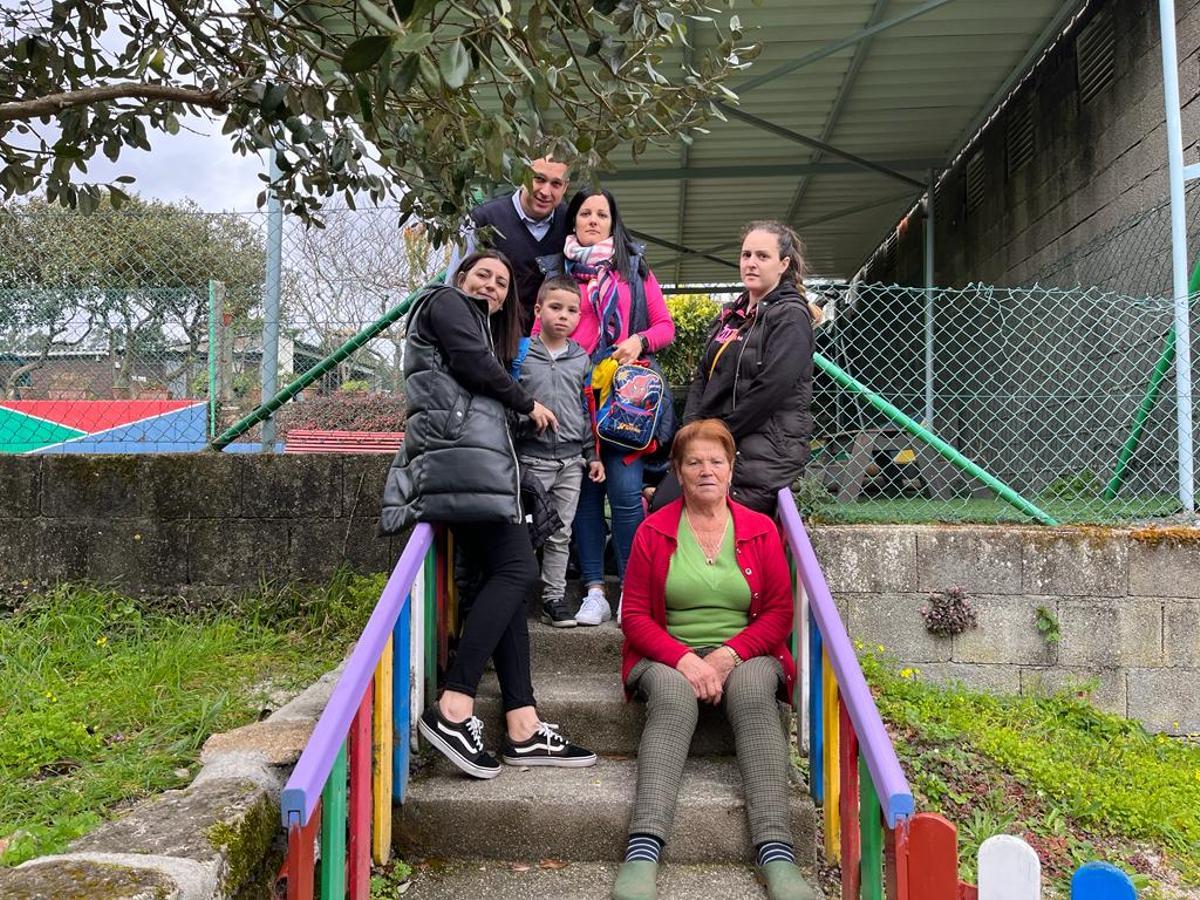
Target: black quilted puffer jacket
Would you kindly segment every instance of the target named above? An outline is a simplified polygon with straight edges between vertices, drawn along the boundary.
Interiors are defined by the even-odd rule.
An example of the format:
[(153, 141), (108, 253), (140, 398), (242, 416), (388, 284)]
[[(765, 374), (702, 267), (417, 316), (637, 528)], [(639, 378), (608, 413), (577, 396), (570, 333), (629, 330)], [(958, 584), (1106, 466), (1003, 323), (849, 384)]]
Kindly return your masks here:
[(466, 523), (491, 521), (517, 523), (523, 520), (517, 457), (513, 448), (506, 410), (527, 414), (533, 407), (533, 398), (511, 377), (494, 354), (485, 303), (452, 287), (434, 286), (418, 297), (408, 317), (404, 364), (407, 411), (404, 440), (389, 470), (383, 495), (380, 532), (394, 535), (416, 522)]

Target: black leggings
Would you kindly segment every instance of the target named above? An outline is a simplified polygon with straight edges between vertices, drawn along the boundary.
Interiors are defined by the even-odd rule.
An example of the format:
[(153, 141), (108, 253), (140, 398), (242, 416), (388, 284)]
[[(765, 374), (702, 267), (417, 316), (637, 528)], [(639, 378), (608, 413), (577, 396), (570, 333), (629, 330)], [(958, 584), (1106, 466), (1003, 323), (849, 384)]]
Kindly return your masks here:
[(453, 526), (452, 531), (468, 565), (482, 576), (482, 583), (466, 617), (456, 652), (446, 675), (444, 688), (474, 697), (488, 657), (493, 658), (505, 711), (535, 705), (532, 684), (526, 602), (540, 577), (527, 525), (489, 522)]

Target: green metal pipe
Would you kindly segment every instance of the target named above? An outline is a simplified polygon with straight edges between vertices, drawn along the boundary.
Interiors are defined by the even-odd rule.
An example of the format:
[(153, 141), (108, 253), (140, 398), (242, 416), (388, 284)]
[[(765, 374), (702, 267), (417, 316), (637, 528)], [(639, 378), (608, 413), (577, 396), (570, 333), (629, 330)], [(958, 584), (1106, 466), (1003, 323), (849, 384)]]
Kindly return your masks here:
[[(407, 295), (401, 302), (378, 319), (361, 330), (332, 353), (279, 391), (212, 441), (209, 449), (219, 451), (255, 425), (265, 420), (309, 385), (328, 372), (405, 315), (422, 287)], [(443, 270), (435, 277), (434, 282), (441, 282), (447, 273)]]
[[(1122, 485), (1125, 472), (1139, 445), (1146, 421), (1158, 400), (1162, 383), (1174, 363), (1176, 330), (1173, 324), (1166, 335), (1160, 356), (1151, 374), (1144, 397), (1134, 415), (1130, 433), (1119, 453), (1113, 474), (1105, 490), (1104, 499), (1109, 500), (1115, 499)], [(1200, 293), (1200, 259), (1190, 277), (1188, 288), (1189, 297)]]
[(927, 444), (956, 467), (984, 483), (1006, 501), (1025, 514), (1045, 525), (1058, 525), (1057, 521), (1045, 512), (972, 461), (882, 397), (818, 353), (813, 354), (815, 365), (848, 390), (861, 396), (869, 403), (907, 431)]

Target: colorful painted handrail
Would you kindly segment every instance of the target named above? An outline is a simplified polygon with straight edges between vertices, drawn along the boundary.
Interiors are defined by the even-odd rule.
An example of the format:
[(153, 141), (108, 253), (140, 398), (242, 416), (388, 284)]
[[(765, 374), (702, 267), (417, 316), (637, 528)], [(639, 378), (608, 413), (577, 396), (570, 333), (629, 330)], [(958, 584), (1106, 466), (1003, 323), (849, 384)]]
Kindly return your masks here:
[[(893, 828), (915, 811), (913, 797), (862, 672), (855, 653), (790, 492), (785, 489), (779, 495), (779, 507), (785, 538), (795, 561), (798, 579), (797, 595), (808, 610), (797, 610), (797, 623), (808, 623), (810, 653), (808, 671), (810, 707), (807, 722), (814, 731), (823, 718), (833, 725), (823, 736), (833, 738), (835, 749), (840, 728), (840, 706), (844, 706), (859, 750), (868, 770), (888, 827)], [(832, 748), (823, 761), (823, 770), (836, 753)], [(825, 778), (812, 780), (836, 790)], [(813, 708), (824, 712), (814, 715)], [(832, 684), (826, 676), (833, 675)]]
[[(445, 621), (449, 537), (439, 539), (431, 525), (416, 525), (342, 672), (281, 796), (281, 813), (288, 840), (287, 854), (276, 885), (291, 900), (312, 900), (316, 887), (326, 900), (369, 900), (371, 862), (386, 863), (391, 855), (392, 802), (403, 801), (407, 789), (410, 753), (415, 746), (414, 716), (419, 714), (430, 686), (435, 684), (439, 655), (437, 623)], [(319, 886), (315, 844), (320, 835)]]
[[(800, 749), (808, 751), (810, 793), (822, 807), (824, 848), (826, 860), (841, 864), (841, 900), (1008, 900), (1035, 900), (1041, 896), (1040, 865), (1035, 852), (1020, 838), (999, 835), (984, 842), (979, 851), (979, 888), (959, 880), (957, 831), (953, 823), (934, 813), (915, 814), (914, 800), (790, 491), (779, 492), (779, 515), (792, 560), (796, 626), (792, 644), (799, 671), (793, 701), (798, 713)], [(1130, 879), (1108, 864), (1089, 863), (1075, 875), (1071, 900), (1096, 900), (1136, 898)]]

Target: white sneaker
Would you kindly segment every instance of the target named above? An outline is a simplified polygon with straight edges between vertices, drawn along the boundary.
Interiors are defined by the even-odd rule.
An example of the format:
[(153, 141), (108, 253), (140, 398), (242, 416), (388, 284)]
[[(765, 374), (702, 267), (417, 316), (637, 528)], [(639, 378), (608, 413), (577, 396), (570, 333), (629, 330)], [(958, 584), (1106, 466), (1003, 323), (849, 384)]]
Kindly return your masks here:
[(576, 625), (589, 626), (596, 626), (610, 619), (612, 614), (609, 604), (602, 590), (598, 588), (591, 588), (588, 592), (582, 603), (578, 612), (575, 617)]

